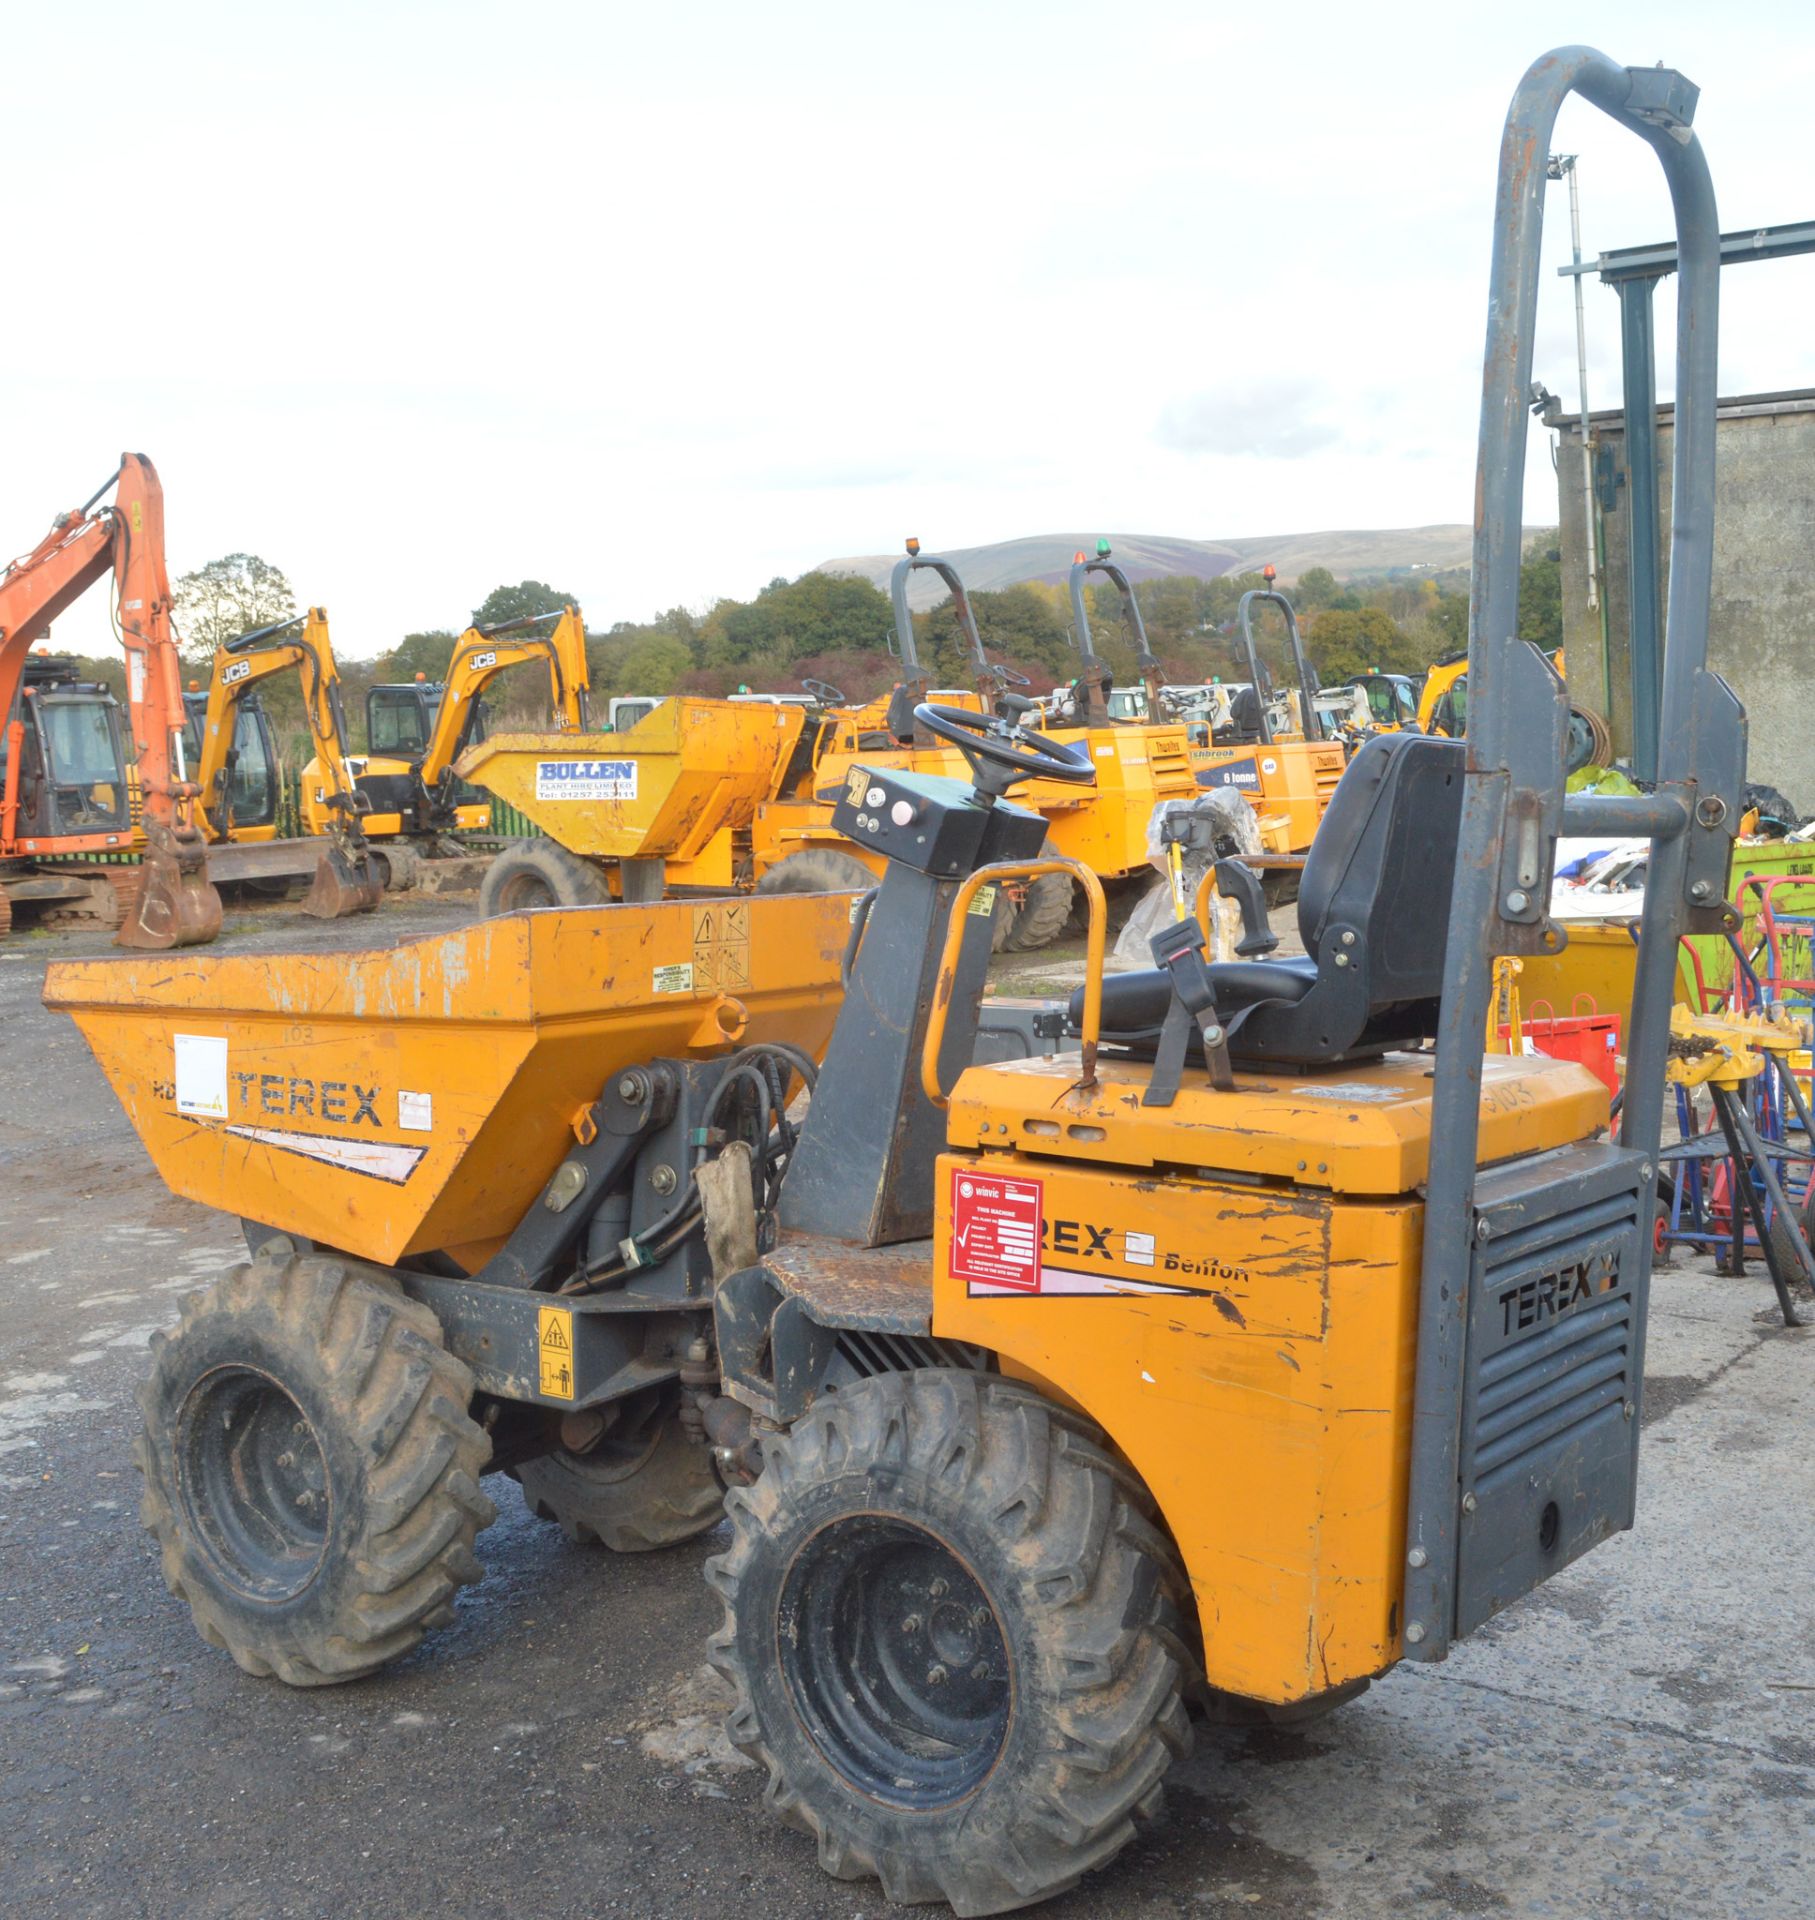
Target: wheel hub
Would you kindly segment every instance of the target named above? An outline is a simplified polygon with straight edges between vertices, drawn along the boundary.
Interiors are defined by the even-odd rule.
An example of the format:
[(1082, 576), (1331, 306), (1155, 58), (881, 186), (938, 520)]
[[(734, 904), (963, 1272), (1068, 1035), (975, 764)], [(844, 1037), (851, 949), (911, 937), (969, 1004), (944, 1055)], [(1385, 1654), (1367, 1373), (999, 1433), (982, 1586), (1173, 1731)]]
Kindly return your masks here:
[(247, 1597), (269, 1602), (294, 1598), (313, 1580), (327, 1549), (332, 1499), (325, 1459), (317, 1435), (297, 1402), (271, 1375), (247, 1366), (212, 1371), (192, 1388), (179, 1414), (176, 1452), (181, 1503), (194, 1536), (203, 1545), (220, 1578)]
[(779, 1615), (778, 1656), (794, 1710), (822, 1754), (857, 1790), (894, 1805), (923, 1810), (951, 1804), (975, 1790), (993, 1768), (1006, 1739), (1013, 1706), (1010, 1666), (1000, 1622), (973, 1572), (936, 1534), (908, 1522), (881, 1515), (863, 1515), (829, 1525), (801, 1547), (788, 1571)]

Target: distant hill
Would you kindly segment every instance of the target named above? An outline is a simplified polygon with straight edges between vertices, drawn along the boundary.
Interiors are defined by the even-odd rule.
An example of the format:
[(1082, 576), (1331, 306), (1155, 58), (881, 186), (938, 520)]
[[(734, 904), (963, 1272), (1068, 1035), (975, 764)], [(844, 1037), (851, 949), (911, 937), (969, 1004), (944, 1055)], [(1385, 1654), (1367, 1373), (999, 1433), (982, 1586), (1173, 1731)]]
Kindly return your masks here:
[[(1178, 574), (1210, 579), (1229, 571), (1256, 569), (1270, 561), (1287, 582), (1316, 566), (1327, 567), (1342, 580), (1357, 580), (1410, 571), (1439, 573), (1469, 566), (1473, 534), (1468, 524), (1456, 523), (1404, 529), (1329, 531), (1210, 540), (1111, 533), (1113, 555), (1133, 580)], [(937, 549), (957, 567), (968, 588), (994, 590), (1027, 581), (1063, 583), (1077, 550), (1093, 551), (1098, 534), (1033, 535), (980, 547)], [(865, 577), (885, 589), (898, 554), (840, 557), (820, 562), (819, 572)], [(937, 603), (946, 592), (937, 576), (922, 570), (914, 579), (910, 603), (918, 610)], [(1543, 529), (1527, 529), (1529, 538)]]

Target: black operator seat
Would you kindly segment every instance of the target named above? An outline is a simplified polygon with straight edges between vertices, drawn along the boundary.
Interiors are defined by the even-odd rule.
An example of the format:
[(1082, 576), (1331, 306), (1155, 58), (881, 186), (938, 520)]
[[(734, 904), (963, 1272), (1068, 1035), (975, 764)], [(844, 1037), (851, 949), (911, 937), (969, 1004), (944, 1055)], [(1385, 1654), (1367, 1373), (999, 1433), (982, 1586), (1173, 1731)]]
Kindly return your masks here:
[[(1372, 737), (1357, 750), (1332, 797), (1302, 873), (1298, 907), (1305, 958), (1219, 962), (1207, 968), (1234, 1060), (1249, 1065), (1333, 1066), (1432, 1036), (1441, 989), (1467, 751), (1464, 742), (1402, 732)], [(1102, 1040), (1135, 1052), (1152, 1051), (1170, 1001), (1171, 976), (1159, 968), (1106, 977), (1102, 987)], [(1067, 1031), (1077, 1033), (1083, 1007), (1080, 987), (1067, 1004)]]
[(1256, 688), (1249, 683), (1237, 688), (1230, 698), (1230, 721), (1220, 744), (1247, 744), (1263, 741), (1265, 731), (1263, 702)]

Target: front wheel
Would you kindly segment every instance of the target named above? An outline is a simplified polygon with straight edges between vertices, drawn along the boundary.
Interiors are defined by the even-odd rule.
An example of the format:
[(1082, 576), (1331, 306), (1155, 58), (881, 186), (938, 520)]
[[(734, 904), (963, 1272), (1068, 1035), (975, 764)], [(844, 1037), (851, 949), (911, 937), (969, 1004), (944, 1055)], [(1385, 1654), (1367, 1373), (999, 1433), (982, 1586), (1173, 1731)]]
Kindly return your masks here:
[(1159, 1807), (1161, 1776), (1190, 1739), (1180, 1694), (1190, 1662), (1181, 1626), (1182, 1574), (1167, 1542), (1137, 1508), (1095, 1429), (1017, 1383), (938, 1370), (872, 1378), (825, 1398), (781, 1440), (766, 1443), (762, 1476), (727, 1496), (733, 1543), (707, 1570), (727, 1609), (711, 1655), (737, 1696), (727, 1724), (732, 1740), (769, 1770), (768, 1802), (787, 1823), (816, 1836), (821, 1866), (839, 1878), (877, 1877), (895, 1902), (947, 1901), (960, 1916), (1001, 1912), (1052, 1896), (1111, 1859)]
[(480, 887), (479, 907), (481, 919), (530, 908), (591, 906), (608, 903), (611, 897), (606, 876), (596, 865), (548, 839), (525, 841), (497, 855), (486, 868)]
[(144, 1479), (142, 1519), (158, 1541), (166, 1584), (189, 1607), (200, 1635), (250, 1672), (307, 1687), (357, 1678), (414, 1647), (429, 1628), (450, 1624), (457, 1588), (480, 1577), (473, 1541), (496, 1513), (479, 1485), (491, 1443), (469, 1414), (472, 1374), (444, 1348), (436, 1318), (378, 1270), (317, 1254), (285, 1259), (261, 1255), (183, 1302), (179, 1327), (154, 1339), (152, 1368), (139, 1394), (144, 1423), (134, 1451)]

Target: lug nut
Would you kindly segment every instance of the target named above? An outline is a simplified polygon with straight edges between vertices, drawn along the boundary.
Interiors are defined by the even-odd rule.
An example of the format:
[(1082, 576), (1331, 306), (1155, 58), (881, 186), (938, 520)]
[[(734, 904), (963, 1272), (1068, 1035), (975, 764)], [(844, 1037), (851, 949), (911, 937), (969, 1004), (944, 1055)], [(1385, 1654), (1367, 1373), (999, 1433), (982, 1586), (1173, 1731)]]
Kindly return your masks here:
[(921, 1617), (917, 1614), (909, 1614), (900, 1621), (900, 1631), (905, 1634), (914, 1634), (919, 1632), (922, 1624)]
[(927, 1686), (938, 1686), (943, 1684), (948, 1677), (948, 1670), (941, 1664), (936, 1664), (927, 1670), (926, 1681)]
[(989, 1678), (989, 1669), (986, 1663), (978, 1662), (971, 1670), (971, 1678), (980, 1681)]
[(948, 1590), (948, 1583), (942, 1578), (935, 1578), (931, 1583), (929, 1589), (930, 1595), (936, 1599), (944, 1596)]
[(294, 1466), (294, 1455), (287, 1451), (277, 1455), (276, 1464), (280, 1469), (288, 1469)]

